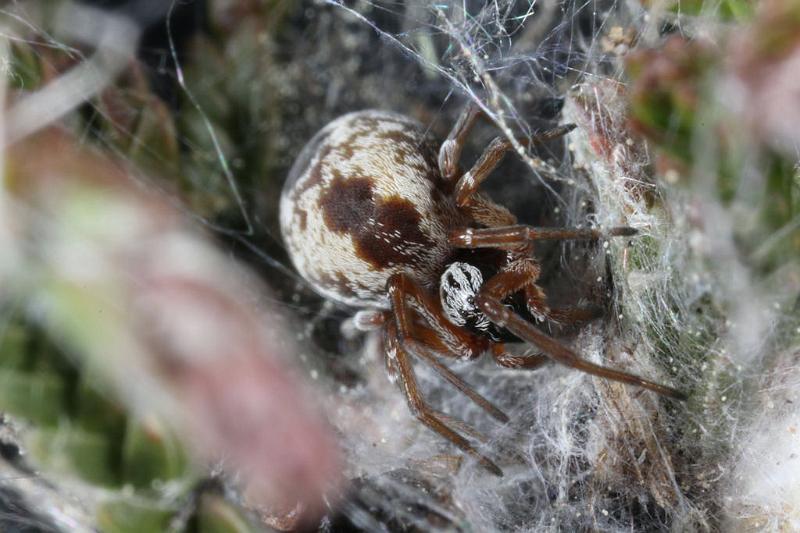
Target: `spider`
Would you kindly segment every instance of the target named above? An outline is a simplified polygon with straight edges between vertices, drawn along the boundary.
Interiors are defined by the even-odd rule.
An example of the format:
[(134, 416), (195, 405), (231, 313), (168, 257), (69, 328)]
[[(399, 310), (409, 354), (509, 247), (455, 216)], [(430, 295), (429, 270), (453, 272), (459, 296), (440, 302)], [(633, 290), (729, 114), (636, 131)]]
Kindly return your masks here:
[[(280, 201), (281, 232), (295, 268), (323, 297), (360, 309), (353, 318), (358, 330), (382, 330), (385, 361), (390, 380), (398, 383), (412, 412), (421, 422), (475, 458), (493, 474), (502, 475), (500, 468), (472, 445), (480, 434), (432, 408), (420, 394), (411, 357), (426, 360), (439, 374), (499, 422), (507, 422), (510, 418), (439, 361), (439, 357), (473, 360), (488, 352), (502, 367), (531, 370), (551, 360), (603, 378), (639, 386), (674, 399), (687, 399), (680, 391), (622, 371), (591, 363), (535, 326), (530, 318), (572, 324), (590, 319), (592, 314), (579, 308), (556, 309), (549, 307), (544, 291), (537, 285), (541, 267), (532, 254), (536, 241), (560, 239), (595, 239), (636, 234), (632, 227), (616, 227), (603, 231), (592, 229), (543, 228), (520, 225), (513, 214), (478, 190), (512, 146), (502, 137), (495, 138), (467, 172), (460, 170), (459, 159), (466, 140), (482, 112), (475, 106), (467, 105), (438, 151), (420, 123), (402, 115), (375, 110), (350, 113), (331, 122), (306, 144), (291, 168)], [(541, 353), (527, 356), (513, 355), (506, 347), (508, 338), (525, 341), (537, 347)], [(527, 140), (528, 145), (561, 137), (575, 128), (570, 124), (549, 129)]]

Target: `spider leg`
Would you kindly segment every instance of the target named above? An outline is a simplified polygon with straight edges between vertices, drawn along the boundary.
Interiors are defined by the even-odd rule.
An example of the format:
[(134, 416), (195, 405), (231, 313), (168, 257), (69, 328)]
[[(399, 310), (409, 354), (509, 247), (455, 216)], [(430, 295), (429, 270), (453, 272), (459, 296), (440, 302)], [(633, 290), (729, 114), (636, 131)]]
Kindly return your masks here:
[(457, 389), (469, 398), (491, 416), (500, 422), (505, 423), (509, 422), (509, 418), (505, 413), (476, 391), (456, 374), (440, 362), (428, 350), (432, 350), (440, 354), (446, 354), (445, 348), (442, 344), (439, 349), (420, 341), (412, 341), (406, 340), (405, 342), (412, 345), (412, 353), (426, 362), (442, 377)]
[(540, 354), (536, 354), (525, 356), (521, 356), (510, 354), (506, 349), (504, 343), (495, 343), (492, 348), (491, 352), (494, 359), (497, 364), (503, 367), (515, 369), (520, 369), (533, 370), (545, 364), (549, 359), (545, 356)]
[(475, 429), (464, 422), (458, 419), (436, 410), (431, 411), (447, 425), (475, 440), (485, 444), (489, 443), (490, 439), (483, 433)]
[(535, 260), (524, 256), (516, 259), (507, 265), (503, 270), (505, 272), (506, 288), (510, 294), (521, 290), (524, 294), (529, 311), (540, 320), (547, 320), (556, 324), (566, 324), (589, 321), (602, 315), (601, 309), (596, 306), (577, 308), (573, 307), (567, 308), (551, 308), (548, 304), (546, 294), (536, 282), (539, 278), (540, 270)]
[(540, 321), (547, 319), (554, 321), (553, 312), (547, 302), (546, 294), (536, 283), (540, 275), (540, 266), (533, 258), (525, 256), (526, 249), (522, 248), (514, 250), (514, 258), (507, 264), (502, 269), (504, 283), (503, 288), (506, 296), (522, 291), (526, 299), (526, 303), (531, 314)]
[[(487, 443), (489, 440), (486, 435), (476, 430), (467, 424), (456, 418), (452, 417), (437, 410), (431, 409), (432, 412), (446, 424), (469, 436), (470, 437), (483, 443)], [(385, 357), (386, 367), (392, 383), (396, 382), (399, 371), (396, 356), (389, 357), (388, 354), (394, 352), (384, 352), (388, 355)], [(384, 331), (388, 338), (384, 339), (384, 346), (389, 346), (393, 350), (398, 349), (393, 343), (398, 343), (396, 324), (390, 324)], [(440, 364), (437, 360), (435, 364)]]
[[(476, 359), (489, 348), (489, 340), (476, 335), (453, 324), (446, 317), (437, 298), (433, 298), (427, 291), (408, 275), (401, 273), (391, 277), (387, 285), (394, 309), (400, 335), (406, 335), (406, 339), (411, 340), (418, 338), (430, 345), (442, 345), (447, 349), (439, 351), (446, 354), (453, 354), (461, 359)], [(405, 313), (406, 303), (410, 303), (416, 311), (432, 329), (417, 332), (410, 316)], [(413, 331), (415, 335), (407, 335)]]
[(490, 320), (499, 326), (507, 329), (522, 339), (535, 345), (547, 356), (557, 362), (577, 369), (593, 375), (620, 382), (639, 386), (665, 396), (680, 400), (686, 400), (687, 396), (680, 391), (645, 379), (635, 375), (592, 363), (583, 359), (576, 353), (543, 332), (504, 305), (502, 301), (513, 292), (514, 283), (509, 283), (512, 273), (502, 272), (485, 282), (477, 297), (478, 306)]
[(438, 156), (438, 164), (441, 175), (447, 181), (453, 181), (458, 175), (459, 171), (459, 167), (458, 163), (467, 138), (471, 132), (477, 119), (481, 113), (480, 108), (472, 102), (469, 102), (462, 111), (459, 117), (450, 132), (447, 138), (441, 145)]
[[(438, 300), (433, 299), (425, 290), (404, 274), (399, 274), (390, 280), (390, 287), (395, 287), (394, 293), (398, 296), (398, 302), (393, 301), (398, 326), (404, 346), (411, 346), (412, 353), (432, 366), (436, 372), (495, 419), (504, 423), (509, 421), (508, 416), (480, 394), (432, 355), (431, 351), (448, 357), (455, 353), (463, 358), (471, 359), (479, 356), (488, 349), (489, 343), (486, 339), (460, 329), (445, 318)], [(404, 304), (408, 301), (413, 303), (418, 313), (427, 319), (432, 328), (417, 323), (412, 324), (406, 314), (409, 308)], [(406, 325), (400, 326), (401, 320)]]
[(469, 203), (461, 209), (477, 224), (486, 227), (500, 227), (513, 225), (517, 223), (517, 218), (506, 208), (494, 202), (487, 196), (480, 192), (476, 192), (471, 198)]
[[(476, 450), (468, 440), (448, 426), (446, 419), (429, 406), (420, 393), (411, 361), (408, 353), (403, 346), (403, 336), (401, 332), (403, 319), (386, 323), (386, 348), (387, 366), (394, 368), (400, 385), (407, 399), (410, 411), (424, 424), (465, 452), (476, 458), (482, 466), (495, 475), (502, 477), (502, 471), (496, 464)], [(396, 314), (405, 314), (405, 310)], [(469, 433), (477, 433), (472, 429)]]
[(553, 322), (564, 325), (591, 321), (602, 316), (602, 310), (599, 306), (591, 305), (590, 306), (582, 307), (550, 308), (547, 318)]
[[(467, 205), (481, 184), (501, 162), (509, 150), (513, 149), (513, 145), (507, 138), (499, 136), (493, 139), (469, 171), (463, 174), (456, 184), (455, 197), (457, 204), (462, 207)], [(545, 142), (563, 136), (574, 129), (576, 125), (571, 124), (553, 128), (537, 134), (532, 137), (518, 140), (521, 145), (528, 146)]]
[(450, 231), (448, 238), (451, 245), (460, 248), (485, 248), (514, 249), (533, 241), (542, 240), (590, 240), (618, 236), (631, 236), (636, 234), (637, 230), (628, 226), (614, 227), (604, 231), (594, 229), (574, 228), (546, 228), (523, 225), (513, 225), (509, 226), (482, 228), (461, 228)]

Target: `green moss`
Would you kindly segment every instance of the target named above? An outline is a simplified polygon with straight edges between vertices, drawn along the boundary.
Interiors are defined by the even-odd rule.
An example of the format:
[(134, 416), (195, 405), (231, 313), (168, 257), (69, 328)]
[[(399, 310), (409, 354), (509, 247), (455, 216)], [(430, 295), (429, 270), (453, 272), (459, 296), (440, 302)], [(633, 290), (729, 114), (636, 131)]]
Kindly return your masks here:
[(744, 21), (752, 18), (755, 10), (755, 3), (750, 0), (679, 0), (673, 4), (671, 11), (685, 15), (705, 15), (718, 18), (725, 21)]
[(33, 374), (11, 370), (1, 370), (0, 375), (0, 410), (4, 411), (35, 424), (50, 425), (56, 424), (62, 416), (66, 416), (64, 400), (65, 392), (65, 384), (59, 375), (43, 372)]
[(632, 241), (632, 245), (628, 249), (628, 259), (633, 270), (648, 270), (653, 264), (657, 262), (661, 251), (661, 247), (657, 238), (649, 235), (641, 235)]
[(138, 488), (151, 488), (154, 481), (160, 480), (164, 481), (181, 477), (187, 474), (188, 468), (188, 461), (182, 444), (174, 433), (170, 431), (168, 427), (154, 419), (138, 420), (130, 419), (128, 424), (122, 449), (122, 474), (124, 481)]
[(241, 510), (220, 497), (213, 495), (202, 495), (196, 517), (196, 533), (248, 533), (262, 530), (253, 526)]
[(1, 330), (0, 337), (0, 369), (20, 369), (24, 367), (26, 359), (28, 356), (28, 347), (30, 343), (30, 339), (27, 328), (23, 325), (15, 321), (11, 321)]
[(30, 431), (26, 436), (25, 440), (29, 453), (35, 458), (36, 462), (51, 471), (80, 478), (90, 483), (110, 487), (119, 486), (119, 474), (116, 465), (114, 443), (104, 434), (84, 431), (70, 426), (63, 426), (56, 428), (40, 428)]
[(156, 500), (119, 498), (107, 501), (99, 506), (96, 515), (99, 529), (105, 533), (126, 533), (163, 532), (169, 530), (170, 523), (178, 510), (175, 506), (166, 505)]
[(152, 178), (176, 180), (180, 169), (180, 152), (176, 129), (172, 114), (165, 103), (151, 92), (139, 69), (132, 67), (128, 75), (128, 82), (105, 90), (100, 97), (97, 104), (102, 113), (102, 120), (99, 120), (100, 134), (103, 142), (108, 143), (120, 153), (125, 154), (127, 161), (140, 169)]
[(84, 372), (81, 378), (77, 391), (75, 421), (80, 427), (88, 431), (105, 433), (111, 435), (117, 436), (121, 439), (125, 427), (127, 414), (123, 406), (97, 390), (97, 384), (94, 380), (90, 380)]
[(43, 80), (40, 61), (41, 56), (30, 46), (24, 43), (16, 43), (12, 42), (10, 48), (10, 67), (7, 74), (7, 78), (10, 88), (20, 90), (32, 91), (38, 88), (41, 84)]

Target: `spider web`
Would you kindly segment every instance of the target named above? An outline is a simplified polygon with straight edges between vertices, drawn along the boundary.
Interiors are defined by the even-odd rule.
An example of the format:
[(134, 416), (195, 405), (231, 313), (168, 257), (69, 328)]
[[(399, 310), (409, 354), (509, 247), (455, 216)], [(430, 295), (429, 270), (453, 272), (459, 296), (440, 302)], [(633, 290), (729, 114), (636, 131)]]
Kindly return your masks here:
[[(88, 114), (97, 117), (79, 127), (87, 144), (97, 144), (138, 166), (130, 152), (93, 127), (111, 117), (98, 98), (143, 50), (160, 59), (148, 64), (149, 82), (170, 86), (161, 96), (174, 116), (187, 178), (176, 195), (174, 184), (137, 172), (141, 186), (158, 192), (216, 240), (225, 251), (269, 281), (272, 291), (258, 302), (290, 319), (299, 347), (291, 354), (317, 392), (345, 452), (350, 488), (324, 520), (330, 531), (350, 524), (365, 530), (596, 530), (610, 531), (697, 530), (719, 528), (725, 495), (736, 494), (735, 475), (749, 491), (741, 506), (749, 510), (759, 490), (780, 502), (781, 484), (755, 472), (768, 441), (742, 447), (737, 441), (795, 422), (789, 409), (776, 408), (775, 417), (754, 421), (743, 391), (758, 391), (757, 403), (797, 389), (797, 368), (784, 341), (770, 335), (792, 303), (776, 289), (758, 285), (733, 252), (732, 215), (707, 196), (705, 221), (715, 220), (719, 233), (698, 235), (688, 194), (655, 182), (649, 149), (627, 129), (623, 56), (635, 41), (657, 43), (662, 21), (690, 34), (703, 26), (702, 20), (673, 17), (630, 1), (348, 1), (307, 2), (287, 10), (281, 30), (248, 1), (239, 3), (252, 20), (210, 0), (213, 37), (190, 44), (176, 34), (178, 1), (165, 5), (156, 17), (145, 2), (127, 2), (122, 10), (58, 11), (56, 15), (12, 1), (0, 13), (8, 18), (7, 42), (29, 44), (49, 62), (48, 49), (67, 55), (79, 68), (10, 110), (4, 125), (6, 138), (23, 137), (56, 120)], [(441, 139), (467, 100), (479, 105), (489, 119), (466, 148), (467, 165), (498, 131), (513, 143), (519, 157), (510, 157), (487, 183), (490, 193), (527, 223), (557, 226), (634, 226), (641, 234), (634, 240), (543, 247), (544, 281), (556, 302), (602, 302), (609, 315), (581, 330), (562, 332), (564, 341), (590, 360), (698, 392), (690, 405), (676, 405), (644, 393), (551, 365), (533, 374), (499, 369), (488, 361), (452, 367), (478, 390), (509, 413), (513, 421), (500, 428), (421, 363), (416, 366), (425, 396), (439, 410), (469, 423), (490, 438), (481, 451), (500, 462), (506, 476), (494, 478), (414, 420), (398, 390), (388, 385), (376, 338), (350, 335), (347, 320), (353, 311), (322, 301), (293, 271), (277, 230), (277, 200), (286, 170), (307, 139), (324, 124), (344, 112), (380, 106), (416, 117)], [(579, 125), (568, 138), (531, 152), (518, 141), (561, 121)], [(162, 29), (166, 39), (149, 49), (136, 46), (150, 23)], [(787, 378), (755, 377), (771, 352)], [(704, 261), (691, 238), (703, 239), (717, 263)], [(243, 25), (239, 32), (225, 25), (224, 13)], [(150, 19), (131, 26), (129, 17), (150, 12)], [(604, 159), (597, 151), (598, 140), (612, 147)], [(149, 157), (164, 164), (163, 156), (145, 145)], [(709, 177), (699, 169), (697, 193)], [(730, 286), (718, 283), (732, 271)]]

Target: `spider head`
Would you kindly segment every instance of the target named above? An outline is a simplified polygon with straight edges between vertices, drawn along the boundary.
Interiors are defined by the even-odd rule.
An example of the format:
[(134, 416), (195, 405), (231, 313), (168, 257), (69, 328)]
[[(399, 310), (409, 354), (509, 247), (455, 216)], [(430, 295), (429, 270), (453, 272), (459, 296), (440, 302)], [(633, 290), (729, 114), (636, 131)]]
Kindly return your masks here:
[(490, 321), (479, 309), (476, 302), (477, 295), (483, 283), (483, 277), (481, 271), (476, 267), (464, 262), (452, 262), (440, 277), (440, 298), (444, 313), (453, 324), (484, 334), (494, 339), (496, 337), (494, 329)]

